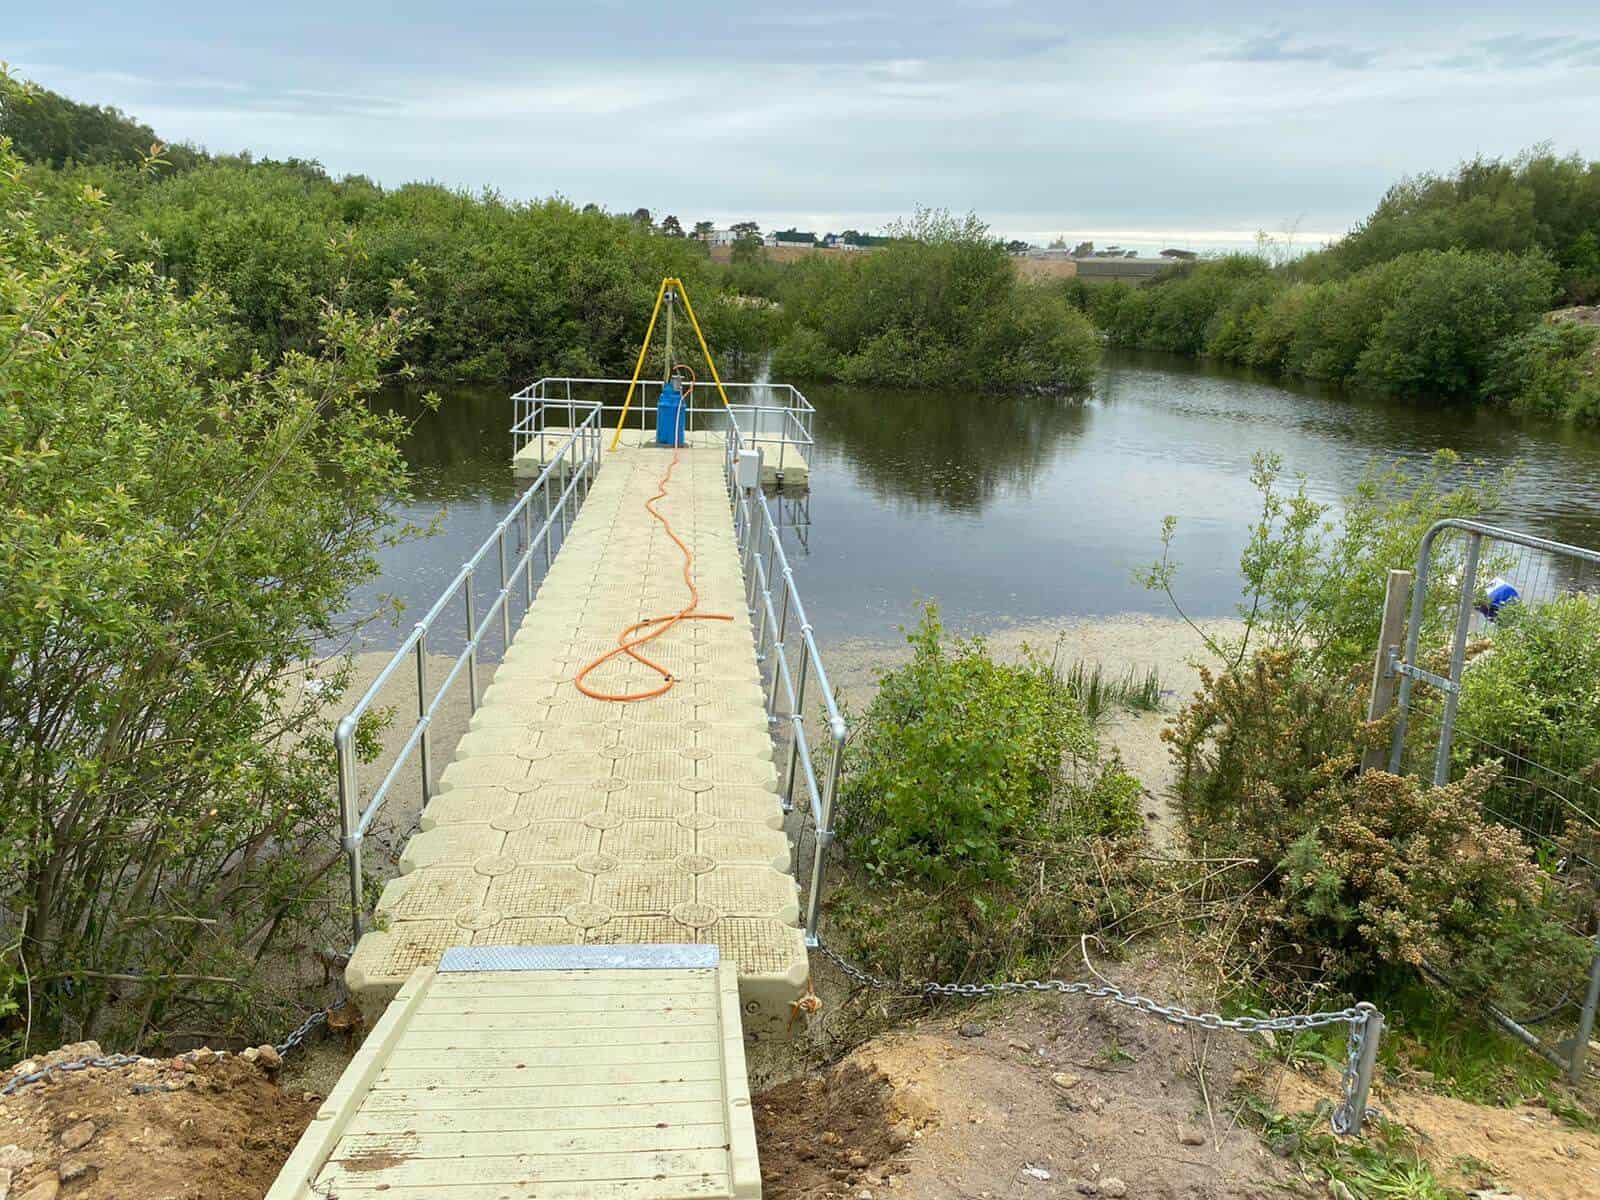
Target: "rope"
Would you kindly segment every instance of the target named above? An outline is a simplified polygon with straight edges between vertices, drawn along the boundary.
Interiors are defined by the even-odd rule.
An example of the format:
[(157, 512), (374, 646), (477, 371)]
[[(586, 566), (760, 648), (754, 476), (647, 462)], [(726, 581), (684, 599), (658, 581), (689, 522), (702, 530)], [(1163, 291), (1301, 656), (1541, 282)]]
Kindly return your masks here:
[[(691, 597), (688, 605), (673, 614), (649, 618), (630, 625), (619, 634), (617, 647), (589, 663), (578, 672), (573, 682), (581, 694), (594, 699), (623, 703), (643, 701), (663, 695), (674, 686), (676, 679), (668, 670), (638, 651), (638, 647), (662, 636), (683, 620), (702, 619), (732, 621), (732, 615), (696, 612), (701, 599), (692, 577), (694, 553), (677, 534), (668, 519), (654, 506), (667, 496), (671, 477), (680, 460), (681, 448), (675, 447), (672, 461), (658, 482), (658, 490), (643, 506), (664, 529), (683, 555), (682, 577)], [(587, 686), (584, 681), (596, 669), (624, 654), (657, 672), (662, 678), (661, 684), (649, 690), (630, 693), (609, 693)], [(639, 637), (632, 636), (641, 630), (650, 630)]]

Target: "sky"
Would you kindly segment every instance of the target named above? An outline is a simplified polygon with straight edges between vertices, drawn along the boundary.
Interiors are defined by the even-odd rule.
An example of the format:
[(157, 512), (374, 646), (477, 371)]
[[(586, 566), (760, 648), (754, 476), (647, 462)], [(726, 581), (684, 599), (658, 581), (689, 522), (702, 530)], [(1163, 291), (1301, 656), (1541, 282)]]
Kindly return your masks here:
[(872, 0), (651, 4), (622, 0), (230, 2), (177, 0), (31, 5), (5, 0), (0, 55), (19, 74), (81, 101), (118, 106), (173, 140), (270, 156), (316, 158), (333, 174), (362, 173), (388, 186), (420, 178), (527, 199), (556, 194), (615, 210), (779, 227), (872, 231), (920, 206), (975, 212), (1006, 236), (1232, 248), (1262, 230), (1303, 248), (1343, 233), (1402, 175), (1446, 169), (1473, 155), (1507, 156), (1539, 143), (1600, 158), (1600, 34), (1591, 5), (1413, 1), (1289, 6), (1222, 0), (1207, 3)]

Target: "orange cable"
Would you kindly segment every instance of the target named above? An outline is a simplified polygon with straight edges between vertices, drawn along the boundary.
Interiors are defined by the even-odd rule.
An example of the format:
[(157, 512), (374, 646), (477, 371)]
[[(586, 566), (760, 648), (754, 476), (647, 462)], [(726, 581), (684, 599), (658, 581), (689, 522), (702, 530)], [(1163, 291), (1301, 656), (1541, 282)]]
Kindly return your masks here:
[[(666, 497), (670, 479), (680, 459), (681, 447), (675, 447), (672, 461), (659, 481), (657, 493), (644, 503), (645, 508), (662, 526), (684, 556), (682, 572), (684, 582), (690, 593), (690, 603), (674, 614), (649, 618), (630, 625), (619, 634), (617, 647), (589, 663), (575, 676), (574, 683), (581, 694), (598, 700), (627, 703), (651, 699), (664, 694), (674, 686), (676, 679), (667, 669), (637, 651), (637, 647), (662, 636), (682, 620), (696, 619), (733, 620), (732, 615), (695, 612), (701, 600), (692, 577), (693, 553), (676, 533), (671, 524), (654, 506)], [(605, 693), (586, 686), (584, 680), (593, 671), (623, 653), (661, 674), (663, 682), (655, 689), (634, 693)], [(629, 640), (636, 631), (648, 628), (651, 632)]]

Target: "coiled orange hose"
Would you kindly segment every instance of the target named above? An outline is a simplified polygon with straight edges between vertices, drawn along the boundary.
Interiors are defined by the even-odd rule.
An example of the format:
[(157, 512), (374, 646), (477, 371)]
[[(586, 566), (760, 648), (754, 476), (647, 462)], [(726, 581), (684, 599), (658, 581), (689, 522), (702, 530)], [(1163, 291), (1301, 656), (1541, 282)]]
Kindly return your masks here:
[[(684, 582), (690, 594), (690, 602), (686, 607), (671, 615), (649, 618), (628, 626), (618, 636), (618, 646), (585, 666), (575, 677), (574, 684), (583, 695), (599, 700), (626, 703), (651, 699), (667, 693), (677, 681), (668, 670), (638, 651), (637, 647), (661, 637), (681, 621), (694, 619), (733, 620), (731, 615), (696, 612), (701, 599), (692, 577), (693, 553), (676, 533), (670, 523), (654, 506), (667, 496), (671, 477), (680, 460), (680, 449), (675, 447), (672, 461), (659, 481), (657, 493), (645, 502), (645, 508), (662, 526), (684, 556), (682, 572)], [(606, 693), (585, 685), (585, 678), (602, 665), (625, 654), (662, 675), (662, 683), (653, 689), (634, 693)], [(634, 634), (643, 628), (650, 631), (635, 639)]]

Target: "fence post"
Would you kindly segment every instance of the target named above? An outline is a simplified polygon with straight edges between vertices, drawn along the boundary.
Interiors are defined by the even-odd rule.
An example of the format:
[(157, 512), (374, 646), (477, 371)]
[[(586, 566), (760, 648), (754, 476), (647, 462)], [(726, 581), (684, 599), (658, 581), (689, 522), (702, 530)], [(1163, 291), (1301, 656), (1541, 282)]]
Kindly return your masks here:
[[(1382, 620), (1366, 720), (1373, 722), (1385, 716), (1394, 705), (1398, 675), (1393, 669), (1391, 659), (1401, 648), (1405, 640), (1406, 614), (1413, 574), (1410, 570), (1392, 569), (1388, 572)], [(1364, 752), (1361, 767), (1363, 772), (1384, 767), (1389, 759), (1389, 746), (1369, 746)]]
[(1453, 728), (1458, 706), (1461, 682), (1464, 674), (1465, 652), (1476, 591), (1476, 577), (1482, 547), (1483, 535), (1475, 530), (1469, 532), (1466, 559), (1463, 569), (1457, 606), (1457, 618), (1448, 677), (1454, 686), (1446, 693), (1434, 769), (1434, 786), (1443, 786), (1449, 782)]
[(1568, 1064), (1568, 1080), (1575, 1086), (1581, 1083), (1589, 1042), (1594, 1030), (1597, 1006), (1600, 1006), (1600, 932), (1597, 932), (1586, 995)]
[(1362, 1030), (1359, 1055), (1355, 1063), (1355, 1076), (1347, 1100), (1347, 1127), (1336, 1131), (1349, 1136), (1360, 1136), (1368, 1111), (1368, 1104), (1384, 1022), (1383, 1015), (1372, 1005), (1364, 1003), (1359, 1006), (1367, 1012)]

